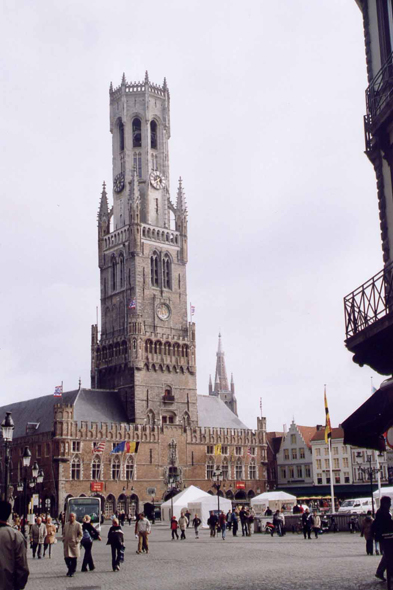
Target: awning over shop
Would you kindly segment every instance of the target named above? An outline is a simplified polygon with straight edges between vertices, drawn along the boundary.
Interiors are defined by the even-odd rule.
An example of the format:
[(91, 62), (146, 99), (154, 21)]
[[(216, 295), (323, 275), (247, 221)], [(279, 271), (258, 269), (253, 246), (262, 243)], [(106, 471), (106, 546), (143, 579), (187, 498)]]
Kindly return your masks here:
[(343, 422), (342, 426), (344, 430), (344, 444), (350, 444), (356, 446), (382, 451), (385, 451), (385, 440), (383, 435), (393, 424), (393, 379), (389, 379), (383, 383), (379, 389), (362, 405), (350, 416)]

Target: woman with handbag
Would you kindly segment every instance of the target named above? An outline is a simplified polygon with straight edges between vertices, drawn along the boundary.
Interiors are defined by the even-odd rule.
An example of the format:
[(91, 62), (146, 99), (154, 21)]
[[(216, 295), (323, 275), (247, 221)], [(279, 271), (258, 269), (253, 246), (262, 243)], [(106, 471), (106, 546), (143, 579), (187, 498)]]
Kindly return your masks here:
[(87, 572), (89, 567), (92, 572), (95, 568), (92, 556), (92, 549), (93, 541), (97, 540), (101, 541), (101, 537), (96, 529), (91, 523), (91, 518), (89, 515), (85, 515), (83, 519), (82, 527), (83, 533), (81, 544), (85, 550), (84, 557), (81, 570), (83, 572)]
[(52, 519), (49, 515), (46, 520), (46, 536), (44, 542), (44, 548), (43, 557), (45, 557), (45, 554), (48, 549), (48, 555), (50, 559), (51, 557), (51, 550), (52, 544), (56, 543), (56, 536), (55, 538), (56, 530), (56, 526), (52, 523)]

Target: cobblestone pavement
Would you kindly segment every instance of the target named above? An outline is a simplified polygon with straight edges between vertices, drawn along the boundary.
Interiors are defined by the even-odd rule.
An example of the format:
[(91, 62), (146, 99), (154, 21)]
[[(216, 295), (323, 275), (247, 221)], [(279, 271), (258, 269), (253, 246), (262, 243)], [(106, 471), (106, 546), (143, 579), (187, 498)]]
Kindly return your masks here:
[(210, 539), (208, 531), (201, 531), (199, 540), (195, 540), (192, 528), (188, 529), (186, 541), (171, 541), (169, 529), (162, 524), (154, 525), (149, 539), (150, 547), (149, 555), (136, 555), (136, 541), (132, 528), (125, 524), (126, 558), (119, 573), (111, 570), (110, 547), (105, 545), (108, 526), (103, 527), (102, 535), (103, 541), (94, 543), (93, 554), (96, 568), (94, 572), (80, 573), (82, 558), (78, 559), (78, 570), (74, 578), (66, 578), (66, 569), (63, 558), (61, 541), (54, 546), (52, 559), (33, 560), (29, 549), (30, 578), (25, 590), (42, 590), (46, 588), (85, 590), (167, 590), (177, 588), (190, 588), (197, 590), (321, 590), (329, 589), (346, 590), (386, 589), (386, 583), (380, 582), (374, 577), (379, 558), (366, 556), (364, 539), (348, 533), (327, 534), (313, 540), (304, 540), (302, 535), (288, 534), (282, 538), (258, 534), (251, 537), (234, 537), (229, 533), (225, 542), (220, 538)]

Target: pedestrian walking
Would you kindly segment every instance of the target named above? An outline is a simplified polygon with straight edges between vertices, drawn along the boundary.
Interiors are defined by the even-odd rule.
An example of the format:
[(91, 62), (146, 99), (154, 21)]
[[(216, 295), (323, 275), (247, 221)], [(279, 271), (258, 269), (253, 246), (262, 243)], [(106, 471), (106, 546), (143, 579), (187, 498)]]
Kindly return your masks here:
[(113, 571), (120, 571), (121, 556), (121, 552), (124, 548), (124, 534), (119, 524), (118, 520), (115, 516), (112, 520), (112, 525), (109, 530), (108, 533), (107, 545), (111, 545), (112, 563), (112, 567)]
[(279, 512), (281, 511), (277, 510), (276, 511), (273, 517), (273, 523), (274, 527), (271, 532), (271, 536), (273, 536), (275, 530), (276, 532), (279, 537), (283, 536), (283, 532), (284, 516)]
[(243, 536), (247, 535), (246, 512), (245, 507), (242, 506), (240, 510), (239, 515), (240, 520), (242, 529), (242, 536)]
[(186, 517), (188, 521), (187, 528), (188, 528), (190, 524), (191, 514), (189, 510), (187, 509), (186, 513), (185, 514)]
[(199, 515), (195, 514), (192, 524), (194, 528), (195, 534), (195, 538), (198, 539), (199, 539), (199, 526), (201, 525), (201, 521), (198, 516)]
[(0, 501), (0, 584), (1, 590), (23, 590), (27, 583), (29, 572), (27, 561), (27, 545), (22, 533), (10, 526), (8, 522), (11, 512), (11, 504), (6, 501)]
[(366, 555), (373, 555), (373, 538), (372, 525), (374, 521), (371, 511), (368, 511), (366, 517), (364, 518), (361, 530), (361, 534), (360, 536), (365, 538), (366, 542)]
[(227, 513), (226, 518), (227, 525), (226, 529), (230, 531), (232, 526), (232, 512), (230, 509)]
[(56, 526), (52, 523), (52, 519), (49, 515), (46, 520), (46, 535), (44, 541), (44, 546), (43, 557), (45, 557), (46, 552), (48, 549), (48, 555), (50, 559), (51, 557), (52, 545), (56, 543)]
[(218, 518), (218, 523), (221, 530), (222, 535), (222, 539), (225, 540), (226, 536), (226, 515), (221, 511)]
[(75, 513), (70, 513), (69, 517), (69, 521), (65, 524), (64, 529), (63, 540), (64, 558), (68, 569), (67, 574), (68, 577), (73, 577), (77, 567), (77, 559), (80, 555), (80, 543), (83, 535), (82, 526), (79, 522), (77, 522)]
[(210, 511), (210, 515), (208, 520), (207, 523), (210, 529), (210, 537), (215, 537), (216, 535), (216, 529), (218, 521), (218, 519), (214, 511)]
[(91, 523), (91, 518), (89, 515), (85, 515), (83, 519), (82, 527), (83, 533), (81, 544), (84, 549), (84, 557), (81, 570), (83, 572), (89, 571), (87, 570), (93, 571), (95, 568), (92, 556), (92, 551), (93, 541), (97, 540), (101, 541), (101, 538), (97, 530)]
[(314, 510), (313, 515), (313, 522), (312, 529), (314, 533), (316, 540), (318, 537), (318, 533), (320, 532), (321, 528), (321, 519), (316, 510)]
[(185, 514), (182, 513), (180, 517), (178, 522), (181, 533), (181, 535), (180, 539), (182, 540), (186, 540), (186, 536), (185, 534), (188, 523), (189, 522)]
[(32, 526), (30, 534), (30, 540), (32, 549), (33, 557), (34, 559), (36, 555), (38, 559), (41, 559), (41, 554), (43, 549), (44, 543), (46, 536), (46, 526), (42, 523), (42, 519), (38, 516), (35, 523)]
[(308, 508), (307, 508), (303, 514), (302, 515), (302, 525), (303, 529), (304, 539), (311, 539), (311, 529), (313, 524), (313, 520)]
[(393, 525), (392, 518), (390, 514), (391, 499), (387, 496), (383, 496), (380, 501), (380, 507), (377, 512), (376, 516), (371, 528), (375, 540), (379, 542), (382, 556), (375, 575), (379, 579), (385, 581), (384, 574), (387, 568), (387, 560), (384, 551), (384, 540), (383, 535), (393, 532)]
[(237, 535), (239, 519), (238, 513), (235, 509), (232, 513), (231, 517), (232, 529), (233, 536), (236, 537)]
[(130, 511), (127, 516), (128, 524), (130, 526), (131, 526), (132, 520), (132, 515)]
[(178, 522), (176, 518), (176, 516), (172, 516), (171, 523), (171, 528), (172, 540), (174, 540), (176, 535), (176, 539), (178, 540), (179, 538), (178, 531), (177, 533), (178, 526)]
[(139, 518), (136, 524), (135, 532), (138, 537), (138, 548), (136, 552), (138, 554), (145, 552), (146, 554), (149, 552), (148, 537), (151, 531), (151, 526), (150, 521), (146, 518), (144, 513), (140, 513)]

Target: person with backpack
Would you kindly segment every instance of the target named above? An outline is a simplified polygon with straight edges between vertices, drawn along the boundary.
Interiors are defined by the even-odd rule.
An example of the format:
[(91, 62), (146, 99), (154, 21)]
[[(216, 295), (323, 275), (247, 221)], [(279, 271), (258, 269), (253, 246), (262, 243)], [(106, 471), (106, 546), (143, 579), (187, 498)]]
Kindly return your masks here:
[(313, 517), (310, 513), (308, 507), (302, 515), (302, 523), (303, 529), (304, 539), (311, 539), (311, 530), (314, 523)]
[(115, 516), (112, 520), (112, 525), (109, 530), (108, 535), (107, 545), (111, 545), (112, 559), (112, 565), (113, 571), (120, 571), (121, 556), (121, 552), (124, 548), (124, 534), (119, 524), (118, 520)]
[(193, 520), (192, 519), (192, 524), (194, 528), (195, 534), (195, 538), (198, 539), (199, 539), (199, 526), (201, 525), (201, 521), (197, 514), (195, 514), (195, 516)]
[(96, 529), (91, 523), (91, 518), (89, 515), (85, 515), (83, 519), (82, 528), (83, 533), (82, 536), (81, 544), (84, 549), (84, 557), (81, 570), (83, 572), (89, 571), (87, 570), (93, 571), (95, 568), (92, 556), (92, 551), (93, 541), (97, 540), (101, 541), (101, 537)]
[(382, 554), (382, 556), (375, 575), (380, 580), (386, 581), (384, 574), (387, 568), (387, 559), (384, 553), (384, 535), (387, 535), (393, 532), (393, 521), (390, 513), (391, 499), (389, 496), (383, 496), (380, 501), (380, 508), (377, 510), (375, 519), (371, 526), (371, 530), (375, 540), (379, 542)]

